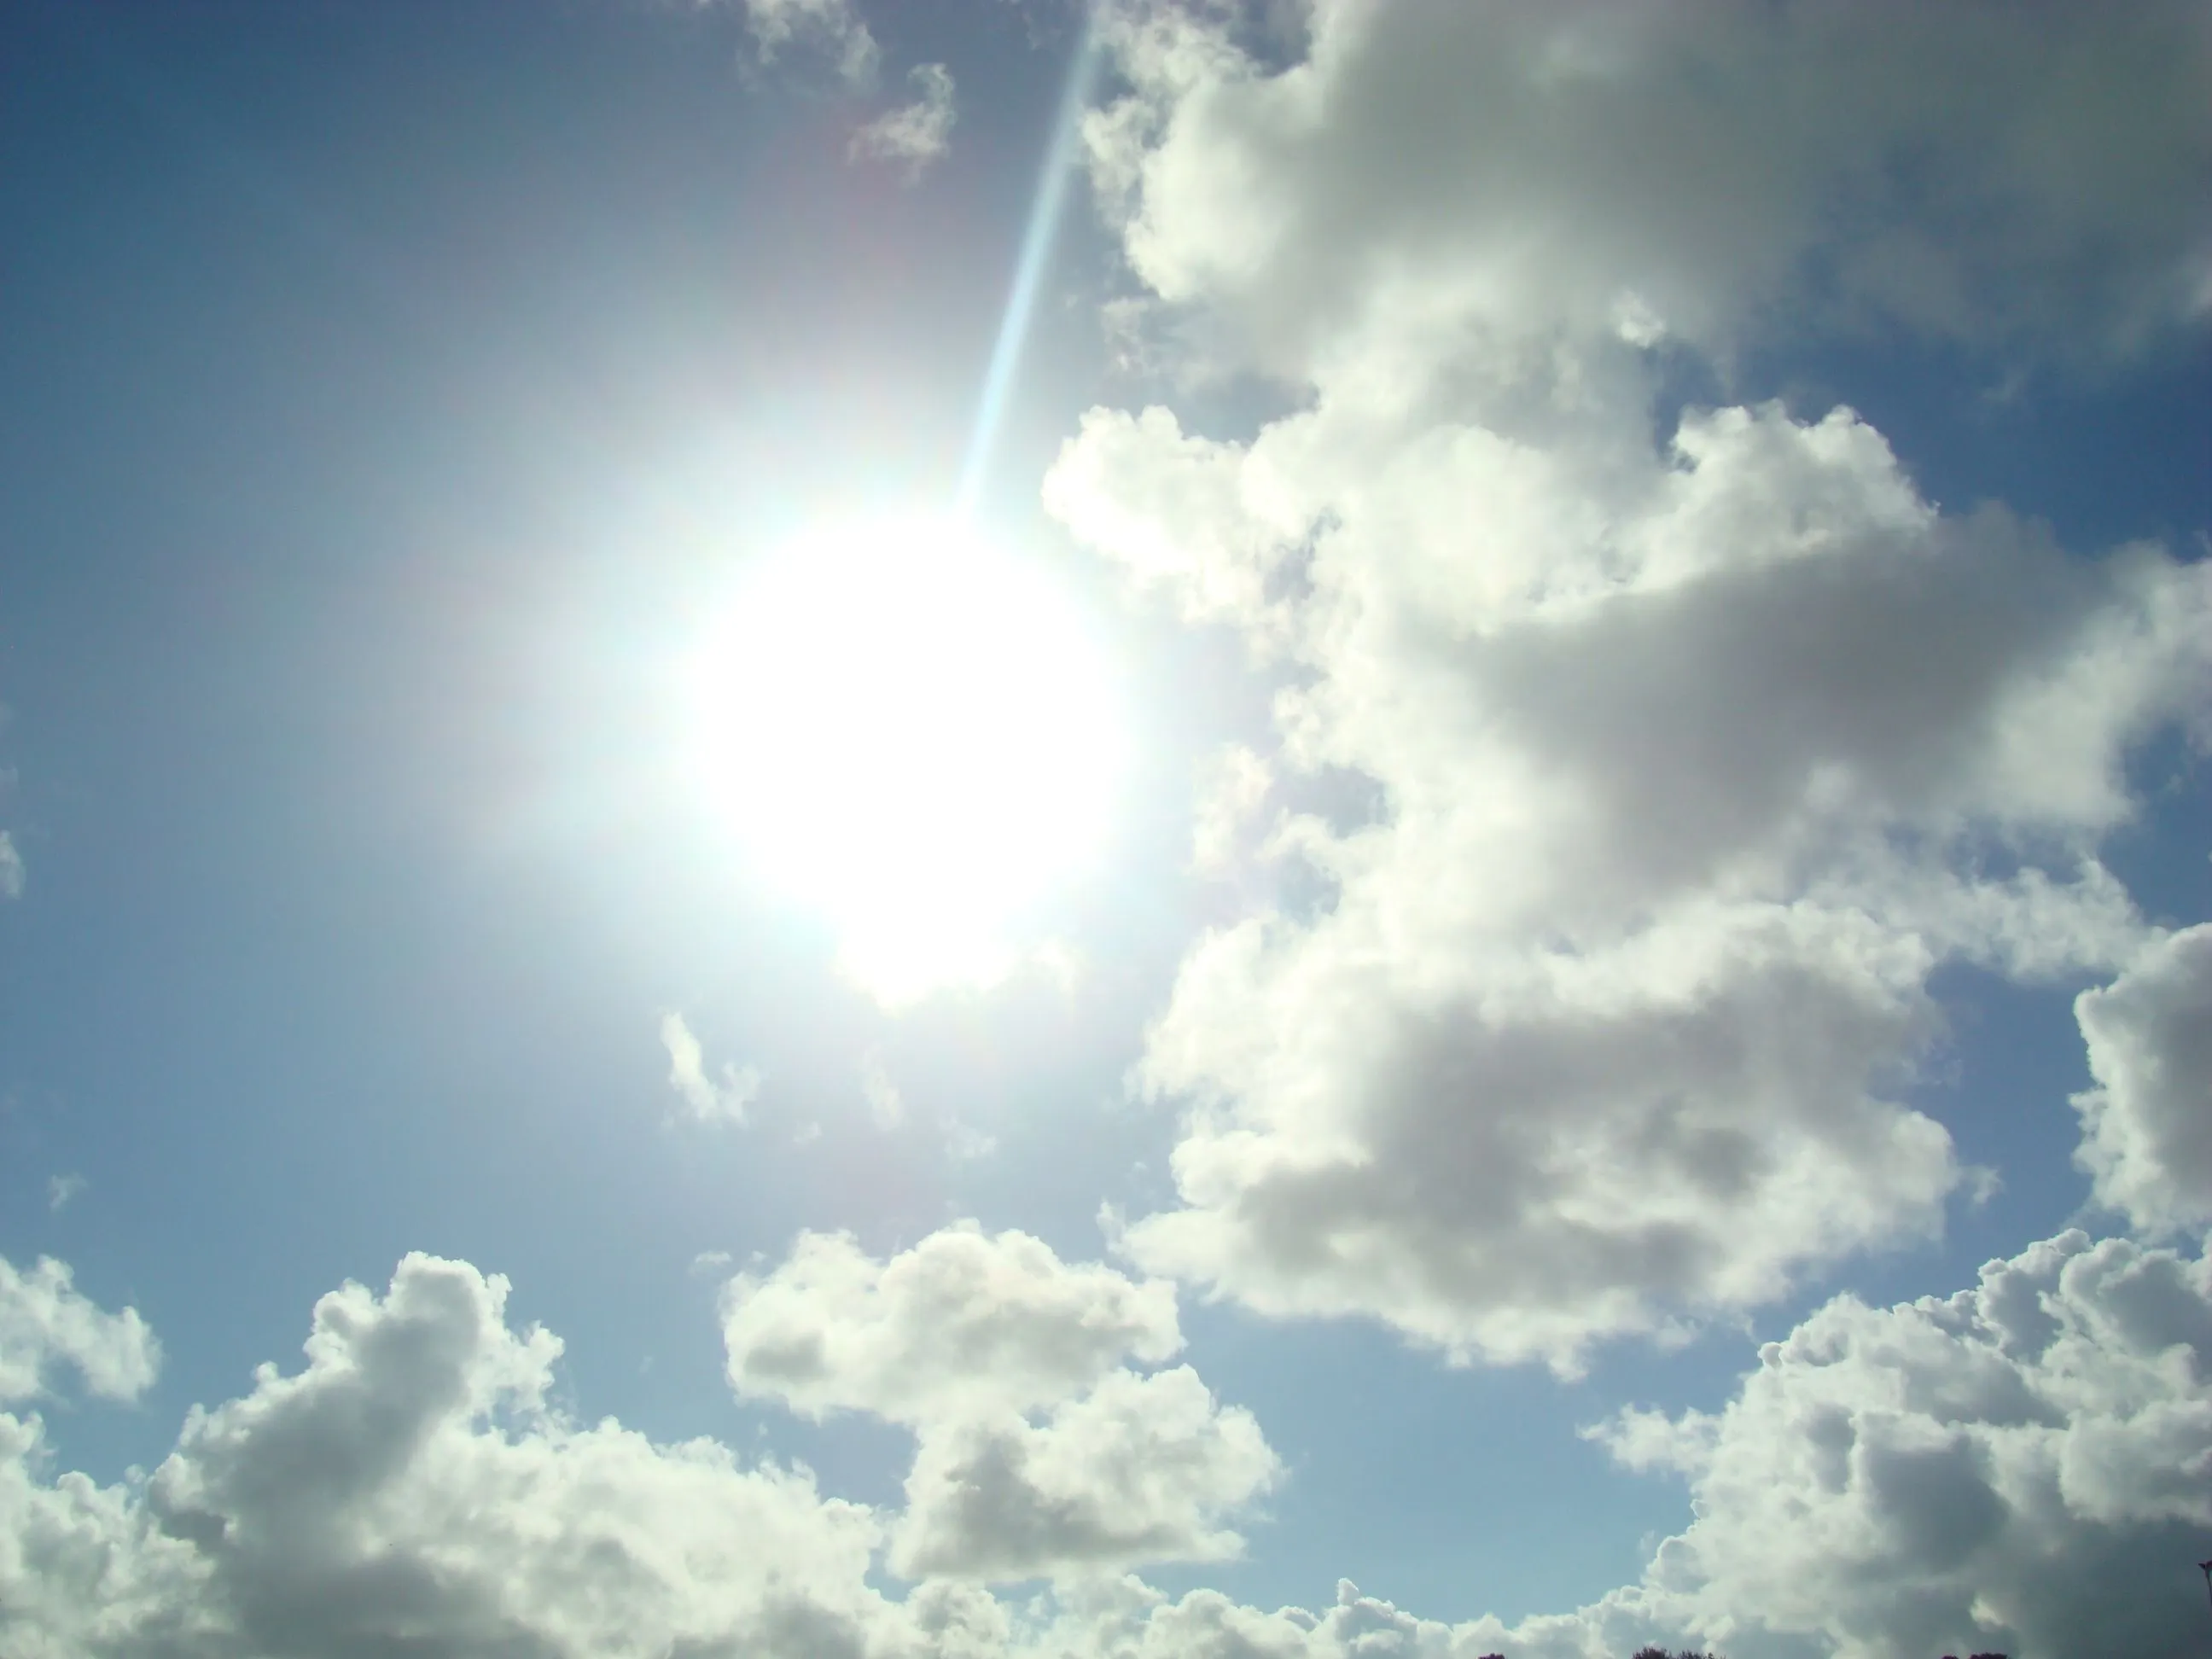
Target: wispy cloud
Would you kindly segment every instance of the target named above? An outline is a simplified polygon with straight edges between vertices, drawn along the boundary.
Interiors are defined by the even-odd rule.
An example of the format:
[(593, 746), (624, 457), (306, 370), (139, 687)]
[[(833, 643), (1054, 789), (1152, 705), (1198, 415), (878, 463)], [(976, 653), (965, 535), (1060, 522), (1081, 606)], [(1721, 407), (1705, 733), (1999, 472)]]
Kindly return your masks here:
[(918, 94), (914, 101), (891, 111), (860, 129), (852, 139), (848, 153), (854, 160), (883, 160), (902, 167), (909, 180), (916, 179), (947, 153), (957, 112), (954, 81), (949, 71), (942, 64), (923, 64), (908, 72)]
[(905, 1103), (902, 1093), (889, 1073), (879, 1054), (872, 1050), (864, 1055), (860, 1065), (860, 1079), (863, 1097), (878, 1127), (887, 1129), (896, 1127), (905, 1118)]
[(702, 1047), (680, 1012), (670, 1012), (662, 1018), (659, 1036), (670, 1059), (669, 1084), (697, 1121), (743, 1123), (747, 1109), (759, 1094), (763, 1079), (757, 1067), (724, 1062), (717, 1076), (708, 1073)]
[(770, 63), (793, 46), (823, 53), (835, 65), (841, 77), (855, 85), (871, 84), (878, 70), (881, 53), (871, 31), (848, 0), (742, 0), (746, 21), (762, 63)]

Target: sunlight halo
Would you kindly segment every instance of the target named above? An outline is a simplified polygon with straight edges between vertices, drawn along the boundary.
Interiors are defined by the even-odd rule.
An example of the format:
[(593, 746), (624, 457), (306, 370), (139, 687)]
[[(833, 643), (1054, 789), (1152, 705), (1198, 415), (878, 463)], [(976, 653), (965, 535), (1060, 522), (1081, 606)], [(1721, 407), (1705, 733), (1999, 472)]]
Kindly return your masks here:
[(817, 527), (755, 563), (739, 580), (693, 663), (691, 770), (759, 879), (832, 924), (845, 970), (885, 1002), (996, 981), (1018, 962), (1038, 902), (1099, 850), (1123, 760), (1123, 726), (1103, 653), (1078, 607), (1039, 570), (946, 519), (915, 517)]

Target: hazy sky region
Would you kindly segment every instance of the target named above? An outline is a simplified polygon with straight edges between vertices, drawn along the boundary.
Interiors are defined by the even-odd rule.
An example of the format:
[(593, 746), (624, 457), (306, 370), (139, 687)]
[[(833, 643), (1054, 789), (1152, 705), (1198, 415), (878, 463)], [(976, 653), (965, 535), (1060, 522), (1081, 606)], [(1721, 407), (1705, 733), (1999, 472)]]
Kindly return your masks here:
[(2176, 1659), (2212, 1633), (2212, 0), (13, 0), (0, 21), (0, 1656), (80, 1659), (1623, 1659), (1646, 1643), (1751, 1659)]

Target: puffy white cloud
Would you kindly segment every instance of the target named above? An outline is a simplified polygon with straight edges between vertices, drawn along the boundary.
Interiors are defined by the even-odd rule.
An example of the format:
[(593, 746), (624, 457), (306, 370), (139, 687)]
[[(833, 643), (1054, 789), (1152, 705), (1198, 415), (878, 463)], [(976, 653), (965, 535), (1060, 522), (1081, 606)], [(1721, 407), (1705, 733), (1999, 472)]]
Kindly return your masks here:
[(803, 1235), (773, 1273), (732, 1279), (723, 1300), (730, 1378), (742, 1395), (773, 1398), (808, 1414), (855, 1408), (915, 1428), (918, 1445), (889, 1560), (900, 1574), (1008, 1580), (1234, 1554), (1243, 1540), (1219, 1522), (1273, 1484), (1279, 1466), (1249, 1413), (1220, 1406), (1187, 1365), (1143, 1376), (1123, 1361), (1164, 1362), (1181, 1346), (1172, 1288), (1163, 1281), (1135, 1282), (1100, 1264), (1065, 1264), (1041, 1241), (1012, 1231), (991, 1237), (967, 1224), (935, 1233), (885, 1262), (867, 1256), (848, 1236)]
[[(1274, 69), (1240, 51), (1214, 11), (1137, 7), (1115, 32), (1129, 94), (1091, 125), (1094, 170), (1133, 270), (1199, 337), (1281, 372), (1303, 403), (1241, 442), (1188, 433), (1170, 410), (1091, 411), (1045, 482), (1045, 504), (1077, 537), (1194, 619), (1228, 624), (1279, 678), (1276, 750), (1245, 769), (1288, 802), (1347, 775), (1370, 790), (1371, 811), (1282, 816), (1255, 856), (1300, 861), (1322, 879), (1318, 902), (1267, 905), (1196, 945), (1147, 1046), (1146, 1081), (1188, 1108), (1174, 1167), (1182, 1206), (1132, 1224), (1121, 1243), (1136, 1262), (1281, 1314), (1373, 1314), (1456, 1355), (1577, 1365), (1588, 1341), (1776, 1297), (1810, 1264), (1936, 1228), (1960, 1171), (1942, 1127), (1904, 1102), (1942, 1016), (1927, 986), (1946, 960), (2029, 978), (2118, 969), (2148, 935), (2096, 843), (2133, 813), (2126, 756), (2161, 725), (2212, 714), (2212, 569), (2142, 547), (2083, 561), (1999, 507), (1948, 515), (1922, 496), (1880, 434), (1844, 409), (1804, 422), (1776, 405), (1689, 412), (1655, 443), (1652, 329), (1723, 349), (1788, 295), (1792, 315), (1875, 307), (1936, 329), (2031, 331), (2063, 301), (2080, 335), (2130, 336), (2173, 317), (2206, 246), (2212, 148), (2201, 13), (2147, 4), (2124, 24), (2035, 7), (1753, 6), (1718, 0), (1681, 6), (1313, 7), (1304, 49)], [(2125, 100), (2124, 119), (2093, 135), (2051, 113), (2069, 96)], [(1199, 825), (1209, 859), (1235, 848), (1236, 778)], [(2122, 257), (2099, 252), (2137, 210), (2156, 220)]]
[(1734, 1656), (1832, 1652), (1839, 1659), (1998, 1650), (2022, 1659), (2183, 1652), (2202, 1638), (2204, 1589), (2196, 1565), (2212, 1522), (2212, 1267), (2203, 1257), (2069, 1232), (1984, 1267), (1976, 1289), (1881, 1310), (1838, 1297), (1761, 1352), (1759, 1366), (1721, 1413), (1674, 1420), (1629, 1413), (1603, 1431), (1626, 1462), (1688, 1470), (1697, 1520), (1660, 1549), (1642, 1587), (1613, 1601), (1705, 1634)]
[(1180, 1366), (1146, 1376), (1118, 1370), (1036, 1425), (1012, 1414), (933, 1426), (923, 1433), (906, 1489), (909, 1507), (893, 1534), (890, 1565), (909, 1578), (940, 1574), (1007, 1580), (1153, 1562), (1215, 1559), (1238, 1554), (1243, 1540), (1217, 1522), (1274, 1483), (1280, 1466), (1248, 1411), (1220, 1407), (1194, 1370)]
[[(1038, 1423), (971, 1414), (925, 1429), (902, 1518), (822, 1496), (805, 1473), (740, 1462), (714, 1442), (659, 1446), (609, 1420), (581, 1427), (545, 1403), (560, 1342), (505, 1319), (506, 1284), (465, 1264), (410, 1255), (382, 1297), (351, 1284), (319, 1303), (302, 1370), (261, 1370), (244, 1398), (191, 1413), (174, 1451), (150, 1478), (104, 1489), (74, 1474), (47, 1480), (40, 1425), (0, 1414), (0, 1648), (28, 1659), (166, 1659), (406, 1650), (651, 1658), (752, 1654), (884, 1659), (1614, 1659), (1645, 1641), (1713, 1643), (1739, 1659), (1847, 1659), (2000, 1648), (2019, 1659), (2181, 1651), (2203, 1616), (2195, 1566), (2212, 1505), (2212, 1261), (2075, 1232), (1988, 1266), (1975, 1290), (1881, 1310), (1841, 1297), (1765, 1350), (1737, 1395), (1716, 1413), (1626, 1413), (1595, 1431), (1627, 1463), (1687, 1474), (1696, 1519), (1659, 1548), (1644, 1579), (1573, 1613), (1443, 1626), (1341, 1587), (1332, 1607), (1261, 1611), (1201, 1589), (1174, 1600), (1105, 1570), (1138, 1559), (1201, 1557), (1236, 1547), (1218, 1519), (1273, 1477), (1274, 1461), (1247, 1415), (1218, 1408), (1191, 1371), (1111, 1370)], [(1061, 1573), (1050, 1596), (1005, 1605), (961, 1579)], [(884, 1545), (894, 1571), (946, 1574), (890, 1601), (866, 1582)]]
[(987, 1236), (971, 1223), (940, 1230), (885, 1261), (869, 1257), (849, 1235), (801, 1234), (784, 1262), (766, 1276), (740, 1275), (726, 1286), (722, 1306), (730, 1381), (741, 1395), (773, 1399), (810, 1417), (849, 1408), (909, 1425), (1028, 1411), (1074, 1397), (1130, 1358), (1158, 1364), (1182, 1347), (1173, 1287), (1164, 1281), (1134, 1281), (1100, 1263), (1065, 1264), (1043, 1242), (1016, 1231)]
[(1940, 1018), (1924, 988), (1935, 964), (1958, 957), (2023, 975), (2118, 964), (2143, 937), (2131, 904), (2088, 849), (2132, 810), (2123, 765), (2130, 742), (2202, 705), (2212, 617), (2209, 573), (2142, 549), (2090, 565), (1996, 509), (1948, 519), (1919, 499), (1878, 434), (1843, 410), (1808, 425), (1771, 407), (1687, 416), (1670, 453), (1620, 441), (1601, 418), (1569, 440), (1528, 442), (1475, 422), (1389, 421), (1328, 398), (1239, 446), (1187, 438), (1167, 414), (1091, 415), (1048, 483), (1048, 502), (1080, 538), (1287, 658), (1301, 676), (1278, 700), (1281, 770), (1313, 777), (1340, 768), (1379, 785), (1381, 816), (1353, 824), (1294, 817), (1273, 839), (1330, 883), (1318, 915), (1267, 911), (1203, 939), (1188, 958), (1144, 1066), (1152, 1085), (1194, 1103), (1174, 1166), (1185, 1207), (1133, 1225), (1124, 1242), (1139, 1261), (1283, 1313), (1371, 1312), (1456, 1352), (1573, 1364), (1586, 1338), (1776, 1296), (1802, 1264), (1936, 1224), (1956, 1171), (1945, 1132), (1898, 1101)]
[(795, 44), (823, 53), (846, 81), (862, 85), (873, 80), (880, 62), (880, 51), (868, 27), (849, 0), (741, 0), (748, 27), (763, 63), (770, 62)]
[(21, 897), (27, 879), (25, 864), (9, 832), (0, 830), (0, 898), (12, 899)]
[(2075, 1004), (2097, 1087), (2075, 1097), (2085, 1127), (2080, 1159), (2093, 1176), (2097, 1197), (2150, 1230), (2171, 1230), (2212, 1224), (2212, 924), (2185, 929), (2153, 944), (2111, 986), (2082, 993)]
[(306, 1370), (288, 1378), (264, 1368), (251, 1395), (189, 1419), (176, 1451), (151, 1479), (146, 1503), (167, 1534), (191, 1540), (210, 1564), (212, 1597), (255, 1645), (276, 1651), (366, 1650), (430, 1631), (449, 1649), (656, 1654), (690, 1645), (702, 1650), (860, 1651), (878, 1608), (860, 1583), (877, 1528), (867, 1510), (818, 1498), (807, 1477), (769, 1467), (744, 1469), (711, 1443), (660, 1448), (611, 1422), (578, 1429), (547, 1410), (544, 1399), (560, 1343), (542, 1330), (511, 1331), (502, 1319), (506, 1285), (464, 1265), (413, 1255), (402, 1263), (385, 1298), (351, 1285), (318, 1304)]
[(0, 1648), (35, 1659), (98, 1652), (124, 1659), (204, 1656), (422, 1652), (576, 1656), (951, 1656), (992, 1650), (1003, 1622), (986, 1597), (946, 1586), (889, 1602), (865, 1583), (882, 1528), (867, 1507), (822, 1498), (804, 1472), (740, 1464), (718, 1443), (657, 1445), (609, 1420), (579, 1427), (545, 1404), (558, 1340), (505, 1323), (506, 1283), (462, 1264), (416, 1255), (402, 1262), (384, 1297), (351, 1284), (318, 1304), (305, 1369), (289, 1376), (264, 1366), (246, 1397), (191, 1414), (174, 1451), (143, 1485), (101, 1489), (77, 1476), (38, 1480), (38, 1425), (0, 1416)]
[(858, 130), (850, 144), (851, 157), (886, 161), (902, 167), (909, 179), (915, 179), (947, 153), (957, 112), (953, 77), (942, 64), (919, 64), (908, 72), (917, 95), (914, 101), (890, 111)]
[(669, 1084), (696, 1119), (703, 1122), (723, 1121), (742, 1124), (748, 1107), (757, 1098), (763, 1080), (758, 1068), (725, 1062), (718, 1077), (710, 1076), (706, 1068), (702, 1046), (680, 1012), (665, 1013), (660, 1024), (660, 1038), (670, 1057)]
[(1469, 331), (1614, 332), (1639, 343), (1668, 333), (1711, 346), (1766, 325), (1880, 316), (1965, 337), (2064, 334), (2072, 349), (2133, 342), (2175, 318), (2203, 313), (2212, 289), (2212, 35), (2195, 0), (2147, 0), (2123, 9), (1982, 0), (1932, 9), (1899, 0), (1814, 0), (1786, 6), (1717, 0), (1655, 7), (1614, 0), (1395, 7), (1315, 0), (1302, 47), (1285, 65), (1263, 64), (1237, 47), (1221, 8), (1127, 5), (1114, 37), (1130, 91), (1088, 128), (1102, 197), (1142, 281), (1167, 301), (1205, 307), (1218, 340), (1281, 367), (1335, 360), (1347, 341), (1419, 336), (1443, 356)]
[(110, 1314), (76, 1290), (69, 1266), (50, 1258), (41, 1258), (27, 1273), (0, 1257), (0, 1403), (29, 1399), (48, 1392), (57, 1367), (70, 1367), (91, 1394), (115, 1400), (134, 1400), (153, 1382), (160, 1366), (160, 1349), (152, 1334), (135, 1308)]

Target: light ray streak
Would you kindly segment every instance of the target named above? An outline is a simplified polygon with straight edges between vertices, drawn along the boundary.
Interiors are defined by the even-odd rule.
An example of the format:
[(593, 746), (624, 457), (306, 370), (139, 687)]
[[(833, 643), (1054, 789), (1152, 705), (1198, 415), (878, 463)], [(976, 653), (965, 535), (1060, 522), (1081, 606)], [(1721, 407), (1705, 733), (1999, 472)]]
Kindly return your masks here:
[(1087, 104), (1099, 54), (1095, 9), (1087, 8), (1083, 31), (1070, 69), (1018, 260), (1015, 276), (987, 371), (957, 491), (957, 514), (963, 521), (972, 516), (983, 487), (1050, 258), (1075, 161), (1083, 112)]

